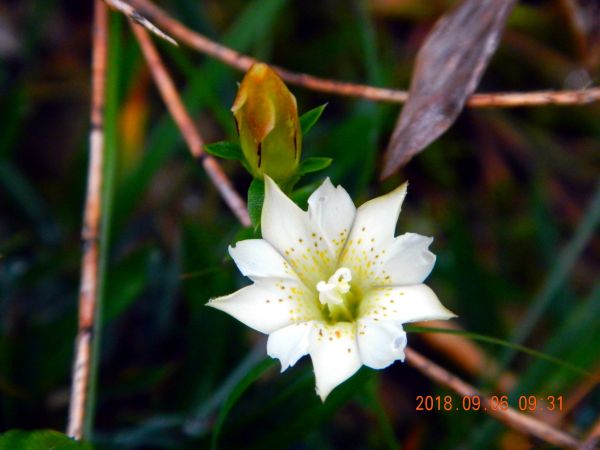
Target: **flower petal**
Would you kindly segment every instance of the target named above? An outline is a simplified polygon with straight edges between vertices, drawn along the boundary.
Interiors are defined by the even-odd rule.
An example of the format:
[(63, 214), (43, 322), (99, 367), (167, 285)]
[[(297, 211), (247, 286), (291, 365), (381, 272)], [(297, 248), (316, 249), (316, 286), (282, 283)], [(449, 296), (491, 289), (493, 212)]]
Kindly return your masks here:
[(269, 333), (294, 323), (308, 321), (320, 318), (321, 314), (317, 306), (318, 301), (312, 292), (306, 289), (301, 283), (284, 280), (274, 282), (260, 281), (250, 286), (241, 289), (230, 295), (217, 298), (210, 301), (207, 305), (222, 310), (248, 326), (262, 333)]
[(369, 318), (365, 318), (358, 321), (358, 336), (357, 336), (359, 352), (363, 364), (374, 369), (382, 369), (388, 366), (398, 359), (404, 361), (405, 356), (404, 352), (407, 342), (407, 337), (400, 321), (375, 321)]
[(396, 225), (407, 190), (407, 183), (404, 183), (389, 193), (366, 202), (359, 207), (356, 213), (355, 221), (353, 227), (353, 233), (358, 237), (362, 231), (362, 227), (365, 227), (367, 232), (375, 236), (382, 236), (386, 238), (393, 238), (395, 233)]
[(325, 243), (318, 241), (318, 237), (311, 230), (307, 213), (301, 209), (281, 191), (279, 187), (269, 177), (265, 175), (265, 197), (261, 219), (261, 226), (263, 238), (271, 244), (290, 264), (296, 273), (308, 287), (314, 286), (329, 275), (329, 266), (332, 261), (327, 261), (328, 255)]
[(436, 258), (434, 254), (427, 249), (434, 238), (422, 236), (414, 233), (406, 233), (396, 238), (387, 253), (387, 257), (376, 277), (384, 280), (383, 284), (388, 285), (413, 285), (422, 283), (430, 273), (434, 266)]
[(310, 224), (313, 231), (318, 237), (323, 239), (328, 247), (332, 262), (337, 262), (337, 259), (354, 221), (356, 210), (355, 206), (346, 190), (340, 186), (334, 187), (329, 178), (326, 178), (319, 188), (315, 190), (308, 200), (308, 212)]
[(408, 286), (376, 287), (367, 292), (359, 307), (358, 319), (370, 318), (377, 322), (388, 320), (398, 321), (402, 323), (440, 319), (446, 320), (457, 316), (442, 305), (433, 291), (427, 286), (423, 284)]
[(254, 281), (266, 278), (280, 278), (294, 280), (298, 280), (297, 276), (285, 259), (277, 252), (270, 243), (263, 239), (250, 239), (237, 242), (234, 247), (229, 246), (229, 252), (234, 261), (241, 273)]
[(354, 323), (340, 322), (334, 325), (319, 324), (311, 330), (309, 350), (315, 372), (317, 393), (324, 402), (331, 391), (337, 386), (352, 376), (362, 365), (356, 341), (356, 329)]
[(300, 358), (308, 353), (309, 347), (309, 338), (312, 327), (312, 322), (304, 322), (287, 326), (276, 331), (270, 334), (267, 343), (267, 352), (270, 357), (279, 359), (281, 363), (281, 373), (289, 367), (293, 366)]
[(393, 242), (396, 226), (402, 203), (405, 197), (407, 184), (404, 183), (393, 191), (387, 194), (369, 201), (360, 206), (356, 212), (355, 219), (347, 242), (340, 259), (340, 265), (351, 269), (354, 275), (366, 282), (374, 278), (385, 258), (390, 246)]

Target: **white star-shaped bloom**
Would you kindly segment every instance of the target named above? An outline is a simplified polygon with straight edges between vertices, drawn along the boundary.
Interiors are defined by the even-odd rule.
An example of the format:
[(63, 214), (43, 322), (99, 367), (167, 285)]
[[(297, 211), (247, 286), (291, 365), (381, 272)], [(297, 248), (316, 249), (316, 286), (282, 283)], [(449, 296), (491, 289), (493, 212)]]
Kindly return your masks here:
[(314, 368), (317, 392), (323, 401), (333, 389), (353, 375), (363, 364), (374, 369), (384, 369), (396, 360), (403, 360), (407, 339), (402, 325), (409, 322), (451, 318), (456, 316), (444, 307), (430, 288), (423, 284), (435, 264), (435, 256), (427, 249), (433, 239), (409, 232), (395, 237), (395, 227), (406, 192), (406, 183), (386, 195), (368, 201), (356, 209), (348, 193), (340, 186), (334, 187), (328, 178), (308, 199), (308, 211), (304, 211), (285, 195), (271, 179), (265, 176), (265, 197), (261, 220), (263, 238), (240, 241), (228, 250), (242, 274), (255, 283), (230, 295), (211, 300), (208, 305), (224, 311), (255, 330), (269, 335), (267, 349), (269, 356), (280, 359), (282, 372), (292, 366), (304, 355), (310, 354)]

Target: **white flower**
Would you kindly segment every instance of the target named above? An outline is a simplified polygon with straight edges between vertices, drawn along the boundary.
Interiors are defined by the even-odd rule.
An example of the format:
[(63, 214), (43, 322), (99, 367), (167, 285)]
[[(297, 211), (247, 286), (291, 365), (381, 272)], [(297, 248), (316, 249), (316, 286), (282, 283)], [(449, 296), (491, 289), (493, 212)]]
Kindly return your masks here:
[(242, 274), (255, 283), (230, 295), (211, 300), (208, 305), (224, 311), (255, 330), (269, 335), (267, 349), (269, 356), (280, 359), (282, 372), (293, 365), (304, 355), (310, 354), (315, 371), (317, 392), (323, 401), (332, 390), (355, 373), (363, 364), (374, 369), (384, 369), (396, 360), (403, 360), (407, 339), (402, 324), (415, 321), (451, 318), (455, 315), (441, 305), (436, 295), (423, 282), (433, 268), (435, 256), (427, 249), (433, 239), (409, 232), (394, 238), (396, 224), (406, 192), (406, 183), (386, 195), (371, 200), (356, 209), (348, 193), (341, 187), (334, 187), (328, 179), (309, 197), (307, 213), (290, 200), (271, 179), (265, 177), (265, 197), (261, 221), (263, 239), (244, 240), (228, 250)]

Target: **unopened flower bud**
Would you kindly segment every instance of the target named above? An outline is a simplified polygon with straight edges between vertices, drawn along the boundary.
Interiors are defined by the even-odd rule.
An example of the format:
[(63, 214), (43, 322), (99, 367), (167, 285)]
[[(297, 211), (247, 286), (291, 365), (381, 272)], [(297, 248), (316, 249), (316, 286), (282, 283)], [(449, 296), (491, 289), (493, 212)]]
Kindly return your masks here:
[(296, 99), (276, 73), (264, 63), (257, 63), (251, 67), (241, 82), (237, 96), (231, 109), (234, 115), (240, 139), (240, 144), (253, 176), (260, 179), (266, 174), (279, 183), (283, 185), (294, 177), (300, 159), (301, 149), (301, 133), (298, 116)]

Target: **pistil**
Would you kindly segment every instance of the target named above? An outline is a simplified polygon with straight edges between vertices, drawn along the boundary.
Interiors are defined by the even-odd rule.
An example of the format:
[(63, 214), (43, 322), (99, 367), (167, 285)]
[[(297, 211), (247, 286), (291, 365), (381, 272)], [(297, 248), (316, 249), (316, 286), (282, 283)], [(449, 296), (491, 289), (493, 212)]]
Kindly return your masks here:
[(319, 295), (319, 300), (324, 307), (329, 311), (329, 317), (334, 323), (340, 321), (353, 321), (353, 316), (349, 307), (351, 303), (351, 287), (350, 283), (352, 279), (351, 271), (345, 267), (341, 267), (329, 278), (327, 282), (321, 280), (316, 286)]

